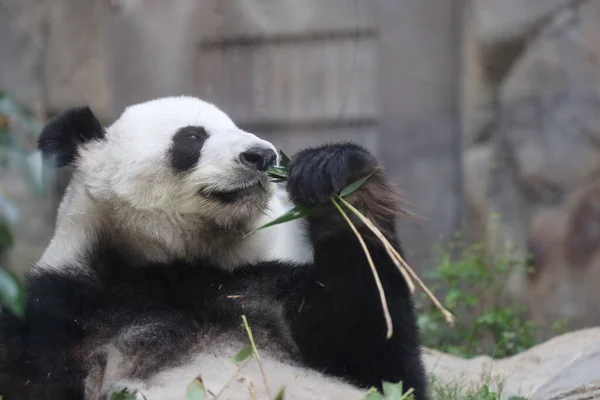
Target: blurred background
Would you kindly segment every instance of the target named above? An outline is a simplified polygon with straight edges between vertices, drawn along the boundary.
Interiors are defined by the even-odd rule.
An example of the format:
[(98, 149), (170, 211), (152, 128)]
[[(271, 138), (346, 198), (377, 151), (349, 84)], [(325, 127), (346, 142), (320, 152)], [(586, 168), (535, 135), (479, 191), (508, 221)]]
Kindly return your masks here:
[[(365, 145), (380, 157), (391, 178), (402, 189), (408, 209), (418, 216), (397, 222), (409, 263), (440, 295), (446, 307), (480, 322), (462, 328), (465, 332), (480, 328), (479, 345), (531, 334), (530, 324), (543, 327), (533, 335), (550, 335), (559, 321), (566, 330), (600, 324), (600, 97), (600, 0), (13, 0), (0, 0), (0, 130), (3, 142), (0, 184), (3, 216), (12, 231), (12, 245), (3, 263), (20, 272), (38, 259), (52, 235), (56, 207), (69, 176), (68, 169), (55, 174), (43, 168), (34, 146), (40, 127), (49, 117), (71, 106), (89, 104), (107, 125), (129, 104), (167, 95), (192, 94), (218, 104), (243, 128), (269, 140), (288, 153), (326, 141), (352, 140)], [(441, 321), (424, 305), (422, 323), (436, 332)], [(505, 314), (507, 301), (521, 306), (514, 314)], [(519, 341), (507, 354), (521, 350)]]

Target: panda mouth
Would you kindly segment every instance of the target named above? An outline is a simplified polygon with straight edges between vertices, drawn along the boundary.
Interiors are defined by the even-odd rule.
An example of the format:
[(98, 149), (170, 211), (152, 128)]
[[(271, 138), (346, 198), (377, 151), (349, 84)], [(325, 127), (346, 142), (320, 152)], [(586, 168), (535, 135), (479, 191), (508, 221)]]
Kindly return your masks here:
[(219, 201), (223, 203), (232, 203), (243, 199), (249, 196), (257, 194), (260, 192), (266, 192), (262, 181), (259, 180), (244, 186), (231, 189), (222, 190), (212, 189), (204, 189), (200, 191), (200, 194), (205, 197), (212, 198)]

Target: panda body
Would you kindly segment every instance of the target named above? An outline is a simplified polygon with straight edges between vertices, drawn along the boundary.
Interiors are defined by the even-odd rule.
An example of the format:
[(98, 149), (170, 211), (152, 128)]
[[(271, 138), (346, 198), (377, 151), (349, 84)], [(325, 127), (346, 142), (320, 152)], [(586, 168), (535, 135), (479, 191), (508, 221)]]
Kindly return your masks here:
[[(379, 167), (376, 159), (361, 147), (348, 143), (327, 145), (302, 151), (293, 157), (286, 185), (270, 183), (265, 170), (278, 158), (274, 145), (238, 128), (225, 113), (210, 104), (189, 96), (159, 99), (129, 107), (114, 124), (104, 129), (88, 108), (73, 109), (52, 119), (39, 139), (42, 152), (59, 166), (73, 164), (75, 172), (59, 209), (55, 234), (39, 262), (29, 271), (27, 279), (28, 302), (25, 322), (4, 314), (0, 323), (0, 389), (5, 398), (105, 399), (110, 392), (128, 388), (150, 400), (182, 398), (188, 382), (200, 375), (209, 391), (216, 394), (229, 380), (238, 367), (226, 361), (249, 342), (241, 326), (241, 315), (246, 315), (274, 391), (286, 387), (286, 399), (317, 399), (360, 398), (369, 386), (380, 386), (381, 381), (402, 382), (415, 390), (417, 400), (427, 399), (416, 321), (408, 287), (383, 248), (365, 227), (359, 225), (383, 283), (394, 325), (394, 336), (387, 340), (379, 299), (367, 261), (355, 236), (328, 201), (332, 194)], [(379, 168), (365, 184), (346, 199), (377, 224), (392, 243), (396, 243), (394, 219), (398, 210), (391, 188)], [(248, 377), (229, 386), (222, 398), (248, 398), (250, 381), (259, 398), (265, 394), (259, 369), (253, 361), (244, 370)], [(253, 229), (283, 214), (296, 204), (317, 207), (311, 216), (247, 234)]]

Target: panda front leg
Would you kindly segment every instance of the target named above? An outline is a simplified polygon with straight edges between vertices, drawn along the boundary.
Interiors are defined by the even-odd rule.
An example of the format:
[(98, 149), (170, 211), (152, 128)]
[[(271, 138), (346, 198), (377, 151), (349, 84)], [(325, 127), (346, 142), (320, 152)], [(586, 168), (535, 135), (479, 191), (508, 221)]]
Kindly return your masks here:
[(329, 199), (349, 184), (378, 169), (358, 190), (345, 199), (377, 225), (384, 235), (398, 248), (394, 220), (399, 210), (396, 193), (389, 185), (375, 158), (363, 148), (352, 144), (333, 144), (305, 150), (295, 156), (290, 166), (287, 189), (295, 204), (317, 206), (317, 211), (308, 218), (310, 235), (314, 250), (314, 264), (303, 274), (298, 274), (290, 290), (292, 297), (288, 310), (294, 336), (306, 361), (310, 366), (347, 379), (360, 386), (381, 386), (381, 381), (402, 382), (405, 389), (414, 388), (417, 400), (427, 399), (426, 388), (427, 382), (421, 355), (418, 328), (413, 304), (407, 284), (381, 244), (368, 228), (353, 217), (353, 221), (367, 245), (383, 285), (393, 323), (393, 337), (386, 339), (386, 326), (378, 292), (368, 261), (356, 236)]

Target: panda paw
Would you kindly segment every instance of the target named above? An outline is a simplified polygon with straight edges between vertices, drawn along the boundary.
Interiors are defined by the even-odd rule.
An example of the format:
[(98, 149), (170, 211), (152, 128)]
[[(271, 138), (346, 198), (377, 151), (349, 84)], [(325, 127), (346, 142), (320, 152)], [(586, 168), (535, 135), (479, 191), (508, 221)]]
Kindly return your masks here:
[(287, 189), (293, 201), (301, 205), (323, 205), (329, 202), (331, 198), (349, 184), (371, 170), (377, 165), (377, 161), (370, 153), (360, 146), (353, 144), (344, 143), (326, 145), (304, 150), (294, 156), (288, 171)]

